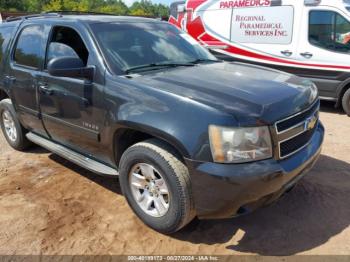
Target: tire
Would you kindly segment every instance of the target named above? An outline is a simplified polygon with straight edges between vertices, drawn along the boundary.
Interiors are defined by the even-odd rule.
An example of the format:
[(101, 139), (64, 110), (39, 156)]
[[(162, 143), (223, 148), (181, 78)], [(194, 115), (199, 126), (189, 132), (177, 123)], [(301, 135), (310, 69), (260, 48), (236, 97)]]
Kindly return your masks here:
[[(138, 143), (128, 148), (122, 156), (120, 163), (120, 183), (122, 191), (132, 209), (141, 220), (150, 227), (159, 232), (166, 234), (174, 233), (189, 223), (195, 216), (194, 207), (191, 192), (191, 188), (189, 172), (186, 166), (181, 162), (172, 148), (158, 140), (151, 139), (146, 141)], [(143, 179), (150, 173), (155, 176), (155, 185), (160, 185), (158, 193), (157, 192), (151, 196), (152, 192), (152, 181), (148, 182)], [(153, 203), (147, 209), (140, 204), (145, 202), (146, 197), (148, 197), (147, 203), (151, 203), (153, 198)], [(135, 176), (130, 173), (137, 173), (137, 177), (136, 181), (141, 183), (136, 187), (130, 183), (135, 183)], [(157, 204), (158, 201), (162, 202), (166, 210), (159, 208), (162, 205)], [(164, 191), (164, 184), (159, 182), (165, 182), (166, 189)], [(145, 177), (139, 180), (140, 175)], [(141, 201), (137, 201), (138, 198), (145, 200)], [(168, 190), (168, 194), (162, 194)], [(140, 184), (144, 190), (139, 188)]]
[[(17, 150), (22, 151), (28, 148), (32, 143), (27, 139), (25, 135), (27, 132), (22, 126), (19, 122), (17, 115), (10, 99), (5, 99), (0, 101), (0, 123), (2, 131), (9, 145), (13, 148)], [(8, 126), (11, 126), (12, 134), (10, 131), (6, 131)], [(6, 119), (9, 125), (5, 125)]]
[(344, 94), (342, 100), (342, 106), (347, 115), (350, 116), (350, 87)]

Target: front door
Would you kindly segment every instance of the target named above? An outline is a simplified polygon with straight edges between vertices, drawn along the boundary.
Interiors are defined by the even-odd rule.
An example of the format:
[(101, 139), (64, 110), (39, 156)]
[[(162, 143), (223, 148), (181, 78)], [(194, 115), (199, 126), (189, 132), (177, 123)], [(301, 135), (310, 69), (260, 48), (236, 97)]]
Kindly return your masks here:
[(103, 88), (98, 84), (84, 79), (80, 79), (64, 77), (56, 77), (49, 75), (46, 69), (47, 64), (51, 59), (62, 56), (78, 57), (83, 61), (85, 65), (89, 65), (89, 51), (86, 46), (80, 35), (76, 30), (69, 27), (61, 26), (52, 27), (46, 55), (46, 60), (43, 72), (39, 81), (40, 99), (41, 113), (45, 127), (53, 140), (76, 151), (90, 156), (99, 157), (100, 135), (100, 129), (103, 122), (103, 118), (104, 114), (100, 104), (103, 96)]
[(297, 54), (297, 59), (308, 65), (309, 70), (305, 70), (303, 76), (313, 79), (318, 85), (321, 96), (330, 97), (335, 97), (337, 88), (341, 81), (345, 71), (350, 71), (350, 22), (347, 14), (336, 8), (328, 6), (319, 6), (315, 7), (309, 7), (305, 8), (303, 16), (303, 28)]

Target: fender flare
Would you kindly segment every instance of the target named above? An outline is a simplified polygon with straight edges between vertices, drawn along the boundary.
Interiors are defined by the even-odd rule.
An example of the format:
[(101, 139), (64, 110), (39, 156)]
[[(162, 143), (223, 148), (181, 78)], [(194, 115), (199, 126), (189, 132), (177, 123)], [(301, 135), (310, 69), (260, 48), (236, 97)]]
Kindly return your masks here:
[(177, 139), (172, 135), (165, 131), (161, 129), (156, 128), (152, 126), (146, 125), (147, 124), (137, 122), (122, 120), (123, 121), (118, 121), (118, 122), (113, 130), (113, 136), (119, 131), (117, 130), (127, 129), (147, 134), (166, 143), (167, 143), (179, 152), (183, 158), (190, 158), (190, 154), (188, 150), (181, 141)]

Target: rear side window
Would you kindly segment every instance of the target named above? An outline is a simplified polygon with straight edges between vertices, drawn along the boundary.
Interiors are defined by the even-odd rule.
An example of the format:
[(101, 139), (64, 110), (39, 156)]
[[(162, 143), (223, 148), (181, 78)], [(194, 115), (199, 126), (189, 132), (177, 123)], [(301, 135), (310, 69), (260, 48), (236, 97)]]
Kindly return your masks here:
[(1, 64), (4, 57), (6, 50), (11, 38), (14, 28), (15, 27), (0, 27), (0, 62)]
[(27, 66), (33, 68), (39, 68), (43, 60), (43, 55), (45, 51), (45, 45), (43, 39), (43, 28), (40, 26), (34, 25), (36, 26), (29, 26), (24, 28), (20, 34), (17, 43), (14, 56), (14, 60), (17, 65)]
[(335, 12), (331, 11), (310, 11), (309, 26), (309, 42), (314, 45), (328, 50), (346, 53), (350, 53), (350, 22), (341, 15)]

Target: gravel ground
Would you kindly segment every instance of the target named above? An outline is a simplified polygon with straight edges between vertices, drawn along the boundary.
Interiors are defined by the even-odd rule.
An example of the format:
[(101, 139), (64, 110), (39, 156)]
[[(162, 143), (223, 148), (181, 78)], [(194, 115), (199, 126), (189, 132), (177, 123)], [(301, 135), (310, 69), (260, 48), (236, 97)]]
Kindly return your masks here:
[(167, 236), (157, 233), (142, 224), (132, 212), (121, 194), (118, 182), (114, 179), (100, 177), (36, 146), (27, 153), (13, 151), (0, 134), (0, 254), (202, 254), (251, 254), (274, 255), (313, 254), (350, 254), (350, 119), (340, 111), (333, 109), (332, 104), (323, 103), (321, 117), (327, 131), (322, 155), (314, 168), (296, 187), (292, 192), (272, 206), (261, 209), (249, 215), (235, 219), (206, 221), (195, 221), (175, 235)]

